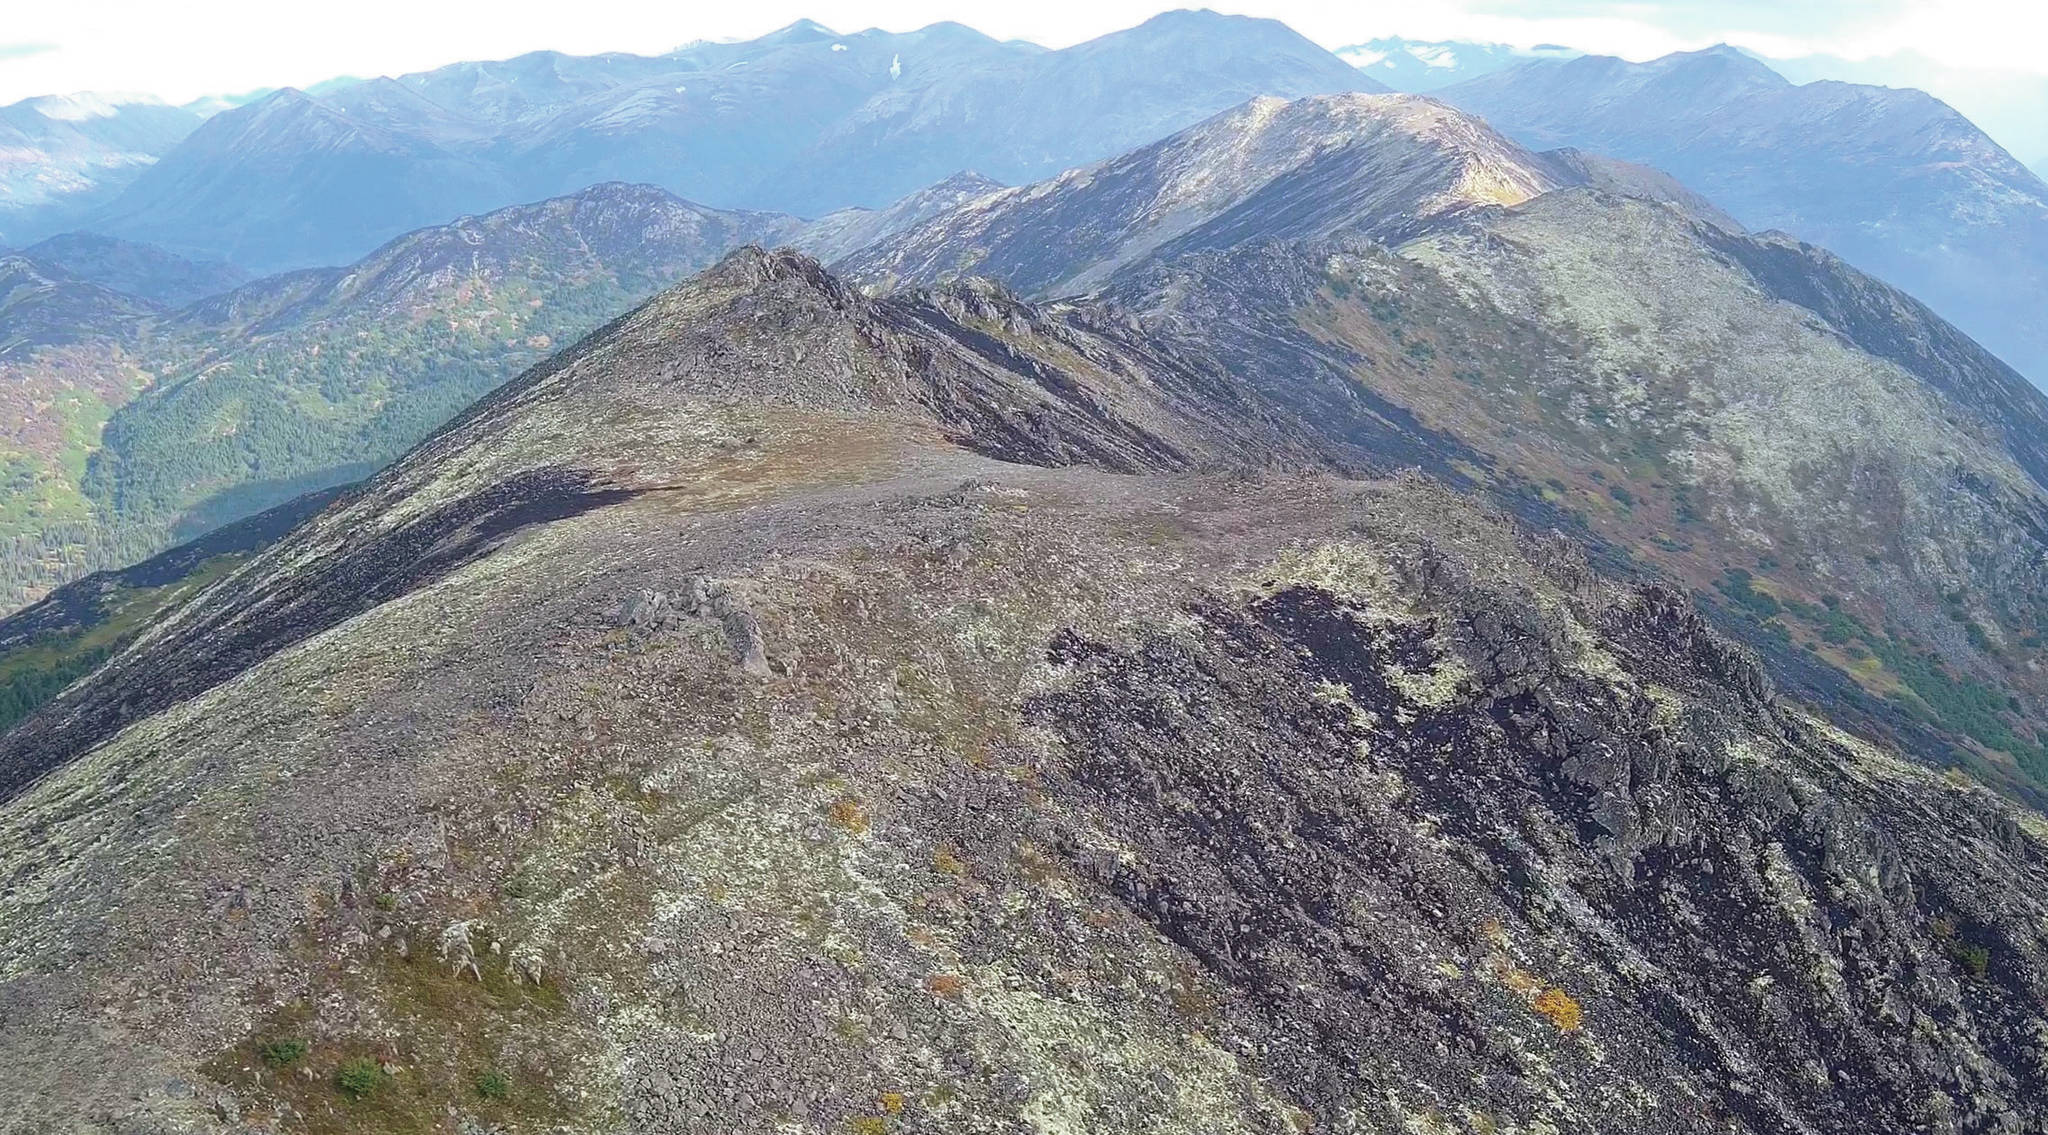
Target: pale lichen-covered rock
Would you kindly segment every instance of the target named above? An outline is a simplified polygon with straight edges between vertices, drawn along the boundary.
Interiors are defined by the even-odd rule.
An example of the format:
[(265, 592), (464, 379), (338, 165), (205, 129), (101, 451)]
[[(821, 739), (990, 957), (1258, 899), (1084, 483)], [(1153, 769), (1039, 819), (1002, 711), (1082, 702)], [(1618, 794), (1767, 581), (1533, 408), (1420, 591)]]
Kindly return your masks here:
[[(5, 742), (8, 796), (0, 808), (0, 1060), (26, 1088), (0, 1106), (12, 1129), (291, 1131), (1287, 1132), (1420, 1130), (1654, 1132), (2040, 1129), (2048, 974), (2048, 826), (1980, 788), (1942, 778), (1826, 722), (1664, 588), (1618, 580), (1433, 479), (1333, 474), (1351, 454), (1281, 413), (1247, 418), (1214, 372), (1128, 339), (1117, 319), (988, 296), (985, 311), (853, 296), (793, 257), (754, 253), (656, 302), (492, 399), (159, 624)], [(1252, 450), (1312, 455), (1321, 469), (1233, 470)], [(382, 1075), (352, 1099), (336, 1075), (365, 1061)]]

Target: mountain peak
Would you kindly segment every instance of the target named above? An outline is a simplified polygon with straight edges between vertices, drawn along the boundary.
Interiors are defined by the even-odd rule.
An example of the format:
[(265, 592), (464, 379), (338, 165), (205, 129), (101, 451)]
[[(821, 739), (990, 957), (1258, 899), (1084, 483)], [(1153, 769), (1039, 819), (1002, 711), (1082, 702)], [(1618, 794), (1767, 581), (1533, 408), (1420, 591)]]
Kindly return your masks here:
[(1002, 183), (970, 169), (958, 171), (931, 186), (926, 192), (947, 190), (956, 191), (994, 191), (1005, 187)]
[(979, 30), (958, 21), (944, 20), (922, 26), (913, 34), (922, 40), (954, 44), (986, 44), (994, 42), (992, 38)]
[(1168, 247), (1229, 245), (1251, 239), (1327, 237), (1341, 232), (1390, 240), (1445, 215), (1481, 205), (1514, 205), (1561, 185), (1554, 165), (1497, 134), (1484, 122), (1441, 101), (1417, 95), (1346, 92), (1289, 100), (1261, 96), (1132, 154), (1028, 186), (982, 197), (848, 257), (847, 271), (877, 285), (937, 282), (966, 262), (1033, 295), (1065, 295), (1092, 290), (1126, 266)]
[(829, 41), (841, 38), (838, 33), (816, 21), (806, 18), (800, 18), (787, 25), (759, 38), (756, 43), (775, 45), (788, 45)]
[(1228, 15), (1207, 7), (1171, 9), (1158, 13), (1136, 26), (1157, 28), (1178, 26), (1187, 27), (1211, 26), (1257, 19), (1239, 15)]
[(790, 247), (766, 248), (758, 244), (746, 244), (728, 253), (699, 277), (698, 283), (707, 287), (753, 287), (777, 281), (800, 281), (827, 292), (842, 293), (845, 289), (818, 261), (806, 253)]
[(1329, 70), (1347, 74), (1347, 86), (1355, 89), (1380, 90), (1389, 89), (1346, 64), (1281, 21), (1265, 17), (1223, 13), (1207, 8), (1164, 11), (1136, 26), (1066, 49), (1070, 52), (1088, 53), (1112, 46), (1138, 44), (1142, 50), (1158, 53), (1183, 51), (1198, 58), (1206, 55), (1235, 56), (1248, 49), (1301, 55), (1301, 66), (1336, 65)]
[(1790, 81), (1752, 54), (1726, 43), (1721, 43), (1693, 51), (1672, 53), (1652, 61), (1644, 66), (1667, 69), (1714, 67), (1721, 73), (1741, 77), (1773, 86), (1791, 86)]

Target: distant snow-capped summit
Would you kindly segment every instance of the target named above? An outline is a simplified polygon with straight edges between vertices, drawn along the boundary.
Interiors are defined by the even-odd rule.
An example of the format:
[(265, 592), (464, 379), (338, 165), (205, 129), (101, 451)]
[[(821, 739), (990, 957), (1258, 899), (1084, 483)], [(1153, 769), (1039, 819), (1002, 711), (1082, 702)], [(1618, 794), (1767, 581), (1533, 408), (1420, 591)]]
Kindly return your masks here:
[(1425, 92), (1534, 59), (1564, 59), (1581, 54), (1573, 49), (1551, 44), (1524, 49), (1505, 44), (1456, 41), (1424, 41), (1385, 36), (1335, 50), (1338, 56), (1371, 77), (1399, 91)]
[(71, 226), (67, 223), (89, 206), (105, 200), (186, 136), (202, 121), (199, 113), (166, 105), (150, 96), (100, 92), (31, 97), (0, 108), (0, 244), (25, 243)]
[(143, 93), (82, 91), (69, 94), (37, 96), (22, 100), (17, 106), (54, 121), (79, 122), (118, 116), (126, 107), (137, 106), (163, 107), (165, 102), (155, 96)]

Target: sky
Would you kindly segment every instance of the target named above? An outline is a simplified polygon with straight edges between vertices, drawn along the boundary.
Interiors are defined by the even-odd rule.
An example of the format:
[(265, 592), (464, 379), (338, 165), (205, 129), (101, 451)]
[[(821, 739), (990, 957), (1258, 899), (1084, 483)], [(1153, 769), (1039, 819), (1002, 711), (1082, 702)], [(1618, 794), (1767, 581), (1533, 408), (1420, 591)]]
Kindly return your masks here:
[[(305, 86), (331, 77), (405, 73), (460, 60), (508, 57), (528, 50), (661, 52), (697, 39), (750, 38), (805, 16), (844, 32), (873, 26), (900, 32), (951, 18), (993, 35), (1063, 46), (1140, 22), (1173, 0), (1036, 0), (1029, 4), (971, 4), (956, 0), (753, 0), (744, 4), (664, 0), (356, 0), (341, 4), (300, 4), (277, 0), (0, 0), (0, 105), (30, 95), (86, 90), (149, 93), (175, 102), (277, 86)], [(1330, 48), (1381, 36), (1502, 42), (1525, 47), (1547, 42), (1637, 60), (1727, 41), (1770, 58), (1808, 60), (1800, 79), (1825, 76), (1926, 87), (1978, 118), (2024, 113), (2048, 121), (2048, 63), (2048, 3), (2043, 0), (1431, 0), (1216, 0), (1217, 10), (1278, 18)], [(2048, 148), (2020, 155), (2024, 160), (2048, 159)]]

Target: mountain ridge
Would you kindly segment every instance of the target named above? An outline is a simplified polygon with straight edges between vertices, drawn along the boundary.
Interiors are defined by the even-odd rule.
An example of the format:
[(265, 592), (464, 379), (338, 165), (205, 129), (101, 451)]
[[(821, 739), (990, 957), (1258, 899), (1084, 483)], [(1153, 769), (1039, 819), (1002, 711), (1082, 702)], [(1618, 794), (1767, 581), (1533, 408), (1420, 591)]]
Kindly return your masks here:
[(83, 232), (57, 234), (22, 249), (20, 254), (111, 290), (174, 309), (227, 290), (247, 280), (247, 272), (222, 261), (193, 261), (156, 247)]
[(2048, 368), (2048, 349), (2023, 313), (2048, 293), (2039, 265), (2048, 262), (2048, 186), (1957, 112), (1925, 92), (1825, 81), (1794, 85), (1753, 57), (1726, 47), (1633, 64), (1609, 57), (1533, 62), (1443, 89), (1440, 94), (1533, 146), (1575, 145), (1664, 169), (1753, 229), (1782, 229), (1825, 247), (1922, 299), (2036, 381)]
[[(1974, 768), (2022, 796), (2038, 792), (2048, 760), (2029, 708), (2038, 704), (2035, 542), (2047, 504), (2037, 450), (2048, 402), (2016, 373), (1920, 304), (1825, 253), (1781, 235), (1749, 233), (1666, 176), (1570, 151), (1532, 154), (1442, 104), (1407, 96), (1348, 96), (1355, 108), (1428, 107), (1459, 122), (1428, 178), (1403, 182), (1377, 164), (1403, 149), (1393, 133), (1361, 145), (1300, 146), (1219, 195), (1208, 209), (1153, 210), (1173, 195), (1177, 169), (1226, 169), (1248, 125), (1225, 116), (1113, 163), (987, 197), (850, 257), (839, 266), (874, 288), (925, 284), (960, 272), (988, 273), (1038, 297), (1099, 290), (1160, 333), (1186, 337), (1275, 398), (1297, 399), (1450, 482), (1574, 531), (1692, 586), (1779, 670), (1888, 732)], [(1482, 182), (1520, 187), (1500, 200), (1455, 195), (1469, 162), (1519, 173)], [(1178, 226), (1161, 238), (1146, 229), (1156, 211)], [(1389, 192), (1384, 211), (1358, 204), (1360, 193)], [(1754, 65), (1722, 59), (1739, 85)]]
[[(963, 175), (880, 210), (841, 212), (812, 223), (781, 215), (709, 209), (649, 185), (601, 184), (573, 195), (457, 219), (402, 236), (350, 266), (298, 270), (237, 285), (174, 311), (94, 290), (15, 309), (0, 325), (41, 329), (21, 339), (12, 368), (24, 407), (78, 402), (75, 418), (24, 411), (45, 425), (13, 439), (23, 476), (42, 487), (8, 516), (7, 582), (13, 603), (30, 601), (66, 578), (147, 558), (169, 544), (314, 489), (363, 477), (490, 388), (668, 284), (742, 243), (799, 244), (827, 253), (875, 239), (983, 188), (986, 180)], [(120, 250), (129, 246), (91, 237), (89, 247)], [(86, 301), (100, 295), (105, 315)]]
[[(881, 286), (933, 282), (959, 269), (1004, 278), (1025, 293), (1085, 291), (1136, 258), (1217, 225), (1226, 241), (1235, 210), (1265, 223), (1259, 196), (1286, 175), (1307, 180), (1342, 167), (1353, 194), (1280, 221), (1299, 236), (1341, 225), (1390, 234), (1442, 212), (1526, 198), (1556, 185), (1544, 163), (1435, 99), (1405, 95), (1347, 95), (1255, 100), (1148, 147), (1047, 181), (995, 194), (854, 255), (843, 265), (849, 274)], [(1122, 210), (1120, 232), (1102, 232), (1101, 223), (1057, 225), (1034, 214), (1073, 198), (1083, 212)], [(1037, 225), (1012, 249), (1000, 232), (983, 232), (989, 224)], [(964, 259), (963, 243), (974, 245), (973, 259)], [(1123, 185), (1140, 197), (1124, 198)]]
[[(812, 219), (703, 205), (623, 180), (407, 231), (346, 266), (288, 270), (171, 308), (95, 281), (205, 276), (147, 249), (73, 240), (77, 269), (0, 254), (0, 425), (0, 511), (39, 580), (85, 534), (143, 549), (0, 620), (0, 1068), (0, 1129), (215, 1135), (719, 1135), (1499, 1133), (1617, 1135), (2036, 1132), (2048, 1118), (2048, 396), (1926, 302), (1661, 170), (1571, 145), (1539, 150), (1442, 99), (1345, 91), (1251, 99), (1077, 168), (1016, 175), (1081, 143), (1142, 133), (1239, 81), (1339, 82), (1284, 25), (1181, 12), (1064, 53), (997, 43), (960, 24), (843, 37), (812, 21), (659, 59), (547, 55), (275, 95), (194, 136), (316, 138), (276, 165), (317, 195), (362, 159), (401, 176), (413, 147), (487, 178), (477, 146), (515, 136), (550, 177), (639, 162), (701, 162), (734, 185), (850, 153), (894, 153), (923, 188)], [(1675, 106), (1724, 127), (1793, 88), (1726, 48), (1643, 67), (1577, 59), (1571, 89), (1628, 89), (1624, 117)], [(1950, 131), (1898, 144), (1898, 108), (1824, 88), (1876, 168), (1958, 144)], [(138, 178), (230, 212), (237, 195), (175, 155)], [(1016, 161), (995, 185), (957, 146), (964, 121)], [(1054, 87), (1079, 111), (1130, 95), (1115, 122), (1030, 118)], [(748, 163), (718, 147), (772, 119)]]
[[(972, 281), (927, 294), (866, 298), (803, 257), (744, 250), (534, 370), (198, 593), (0, 743), (0, 1054), (38, 1089), (3, 1106), (40, 1117), (92, 1114), (206, 1132), (481, 1123), (695, 1132), (778, 1124), (820, 1134), (871, 1119), (931, 1132), (1057, 1113), (1086, 1129), (1258, 1132), (1469, 1113), (1503, 1127), (1684, 1132), (2027, 1122), (2042, 1085), (2037, 1038), (2048, 906), (2048, 826), (1977, 788), (1915, 768), (1802, 706), (1669, 589), (1604, 578), (1569, 540), (1532, 534), (1436, 483), (1290, 470), (1195, 474), (1181, 455), (1228, 437), (1184, 411), (1244, 396), (1244, 386), (1092, 305), (1029, 306)], [(504, 1099), (478, 1093), (479, 1069), (499, 1071)]]

